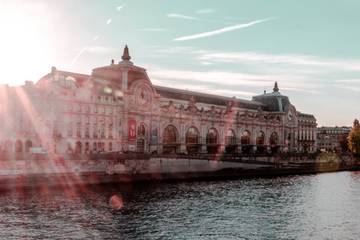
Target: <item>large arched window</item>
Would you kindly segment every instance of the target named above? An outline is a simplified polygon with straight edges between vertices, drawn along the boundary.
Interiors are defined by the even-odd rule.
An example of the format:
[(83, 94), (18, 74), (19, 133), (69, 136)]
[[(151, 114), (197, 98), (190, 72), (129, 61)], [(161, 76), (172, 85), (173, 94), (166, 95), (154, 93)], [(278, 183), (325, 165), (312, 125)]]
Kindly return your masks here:
[(273, 132), (270, 137), (270, 140), (269, 141), (271, 146), (275, 146), (278, 145), (278, 134), (275, 132)]
[(166, 153), (176, 153), (178, 145), (177, 140), (178, 131), (177, 130), (173, 125), (169, 125), (164, 129), (163, 136), (163, 152)]
[(260, 131), (260, 133), (259, 131), (256, 138), (257, 152), (258, 153), (264, 153), (266, 149), (265, 148), (264, 143), (265, 145), (265, 136), (264, 132)]
[(206, 143), (209, 144), (217, 144), (218, 142), (218, 131), (214, 128), (210, 128), (208, 131), (207, 135), (206, 136)]
[(15, 152), (19, 153), (23, 151), (23, 145), (21, 140), (17, 140), (15, 144)]
[(138, 136), (145, 136), (146, 132), (146, 128), (145, 128), (144, 124), (140, 124), (138, 128)]
[(169, 125), (164, 129), (163, 138), (163, 143), (166, 144), (176, 144), (177, 142), (177, 130), (173, 125)]
[(206, 136), (207, 152), (211, 154), (215, 154), (218, 153), (218, 147), (219, 149), (218, 142), (218, 131), (214, 128), (210, 128)]
[(225, 143), (227, 145), (236, 145), (236, 138), (234, 130), (230, 129), (229, 129), (226, 134)]
[(195, 153), (199, 152), (199, 132), (196, 127), (191, 127), (187, 130), (185, 138), (186, 144), (187, 152), (191, 154), (191, 153)]
[(236, 151), (236, 136), (234, 130), (230, 129), (228, 129), (227, 133), (226, 131), (225, 142), (225, 152), (228, 153), (235, 153)]
[(280, 147), (279, 146), (279, 138), (277, 133), (275, 132), (273, 132), (270, 136), (269, 142), (271, 151), (272, 153), (276, 153), (278, 152)]
[(82, 153), (82, 144), (79, 140), (77, 143), (76, 141), (75, 153), (80, 154)]
[(146, 135), (146, 129), (144, 124), (142, 123), (138, 126), (137, 133), (137, 149), (136, 151), (140, 153), (144, 153), (145, 151), (145, 139), (144, 139)]
[(260, 131), (257, 136), (256, 141), (256, 145), (264, 145), (265, 143), (265, 136), (264, 132)]
[(187, 132), (186, 135), (186, 143), (187, 145), (192, 144), (198, 144), (199, 140), (199, 131), (194, 127), (190, 127)]
[(28, 140), (25, 142), (25, 151), (26, 153), (30, 152), (30, 148), (31, 150), (33, 143), (32, 145), (32, 141)]
[(249, 131), (247, 130), (245, 130), (242, 134), (240, 140), (241, 141), (241, 145), (250, 145), (250, 139), (251, 135)]

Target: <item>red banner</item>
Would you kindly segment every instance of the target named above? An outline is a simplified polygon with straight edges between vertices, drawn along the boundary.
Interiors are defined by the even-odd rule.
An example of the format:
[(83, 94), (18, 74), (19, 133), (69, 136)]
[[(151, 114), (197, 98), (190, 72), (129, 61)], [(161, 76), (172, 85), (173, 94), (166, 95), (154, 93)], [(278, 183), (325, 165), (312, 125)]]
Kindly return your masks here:
[(129, 119), (128, 122), (128, 139), (129, 141), (133, 141), (136, 140), (136, 120), (134, 119)]

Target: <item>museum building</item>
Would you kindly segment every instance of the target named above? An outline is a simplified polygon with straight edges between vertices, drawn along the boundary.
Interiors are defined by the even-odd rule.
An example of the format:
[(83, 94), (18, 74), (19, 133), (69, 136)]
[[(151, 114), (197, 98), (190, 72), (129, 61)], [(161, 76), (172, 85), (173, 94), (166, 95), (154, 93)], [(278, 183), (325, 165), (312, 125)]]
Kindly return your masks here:
[(0, 152), (18, 154), (34, 151), (62, 154), (69, 153), (86, 154), (97, 152), (180, 153), (184, 154), (215, 153), (266, 153), (282, 151), (311, 152), (316, 151), (316, 120), (313, 115), (301, 113), (292, 105), (287, 96), (282, 95), (276, 82), (271, 93), (264, 93), (247, 100), (153, 85), (144, 68), (134, 65), (129, 54), (129, 50), (126, 45), (120, 62), (111, 61), (110, 65), (93, 69), (91, 75), (62, 71), (53, 67), (50, 72), (35, 83), (28, 81), (22, 86), (11, 87), (7, 85), (0, 85), (0, 116), (3, 120), (0, 129)]

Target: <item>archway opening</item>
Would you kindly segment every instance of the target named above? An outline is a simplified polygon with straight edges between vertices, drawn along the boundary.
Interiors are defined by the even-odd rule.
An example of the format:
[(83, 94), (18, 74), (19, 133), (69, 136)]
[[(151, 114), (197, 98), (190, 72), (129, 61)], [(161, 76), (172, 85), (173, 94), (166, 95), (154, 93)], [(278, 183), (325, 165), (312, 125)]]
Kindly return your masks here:
[(251, 135), (249, 131), (247, 130), (246, 130), (242, 132), (240, 140), (241, 144), (242, 153), (247, 154), (251, 152), (252, 146), (250, 144), (251, 142), (250, 141)]
[(199, 142), (199, 131), (194, 127), (190, 127), (186, 133), (186, 144), (187, 152), (190, 154), (195, 154), (199, 152), (200, 145)]
[(225, 153), (235, 153), (236, 151), (237, 145), (236, 140), (236, 136), (234, 130), (230, 129), (229, 129), (226, 134), (225, 141)]
[(16, 153), (20, 153), (23, 152), (23, 145), (21, 140), (17, 140), (15, 144), (15, 151)]
[(78, 141), (76, 142), (75, 153), (77, 154), (81, 154), (82, 152), (82, 143)]
[(260, 131), (257, 136), (256, 141), (256, 149), (257, 153), (264, 153), (265, 151), (265, 145), (264, 147), (265, 141), (265, 136), (264, 132)]
[(172, 125), (168, 125), (164, 130), (163, 135), (163, 153), (168, 154), (172, 154), (177, 153), (178, 146), (177, 137), (178, 134), (176, 133), (178, 132), (176, 128)]
[(278, 141), (279, 143), (278, 134), (275, 132), (273, 132), (270, 137), (269, 141), (271, 153), (276, 153), (278, 152), (280, 147), (279, 148)]
[(138, 132), (137, 136), (137, 140), (136, 144), (137, 150), (135, 150), (139, 153), (144, 153), (145, 151), (145, 143), (146, 129), (144, 124), (140, 124), (137, 131)]
[(28, 153), (29, 153), (31, 148), (32, 148), (33, 145), (31, 140), (27, 140), (25, 143), (25, 152)]
[(218, 138), (218, 131), (214, 128), (210, 128), (207, 133), (206, 138), (207, 152), (210, 154), (217, 154), (219, 149)]

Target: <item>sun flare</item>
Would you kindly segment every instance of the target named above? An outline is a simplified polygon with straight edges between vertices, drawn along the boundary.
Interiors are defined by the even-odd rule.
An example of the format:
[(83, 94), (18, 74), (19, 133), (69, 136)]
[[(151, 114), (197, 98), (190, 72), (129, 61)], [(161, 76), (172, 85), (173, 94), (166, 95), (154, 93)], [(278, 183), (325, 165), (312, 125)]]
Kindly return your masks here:
[(0, 64), (2, 67), (2, 77), (0, 83), (7, 83), (11, 85), (17, 85), (21, 84), (26, 80), (37, 80), (45, 67), (48, 67), (50, 61), (53, 57), (53, 49), (51, 46), (53, 38), (49, 24), (50, 17), (46, 15), (46, 9), (40, 5), (30, 6), (26, 7), (25, 3), (20, 6), (15, 4), (0, 3), (0, 28), (1, 32), (0, 45)]

